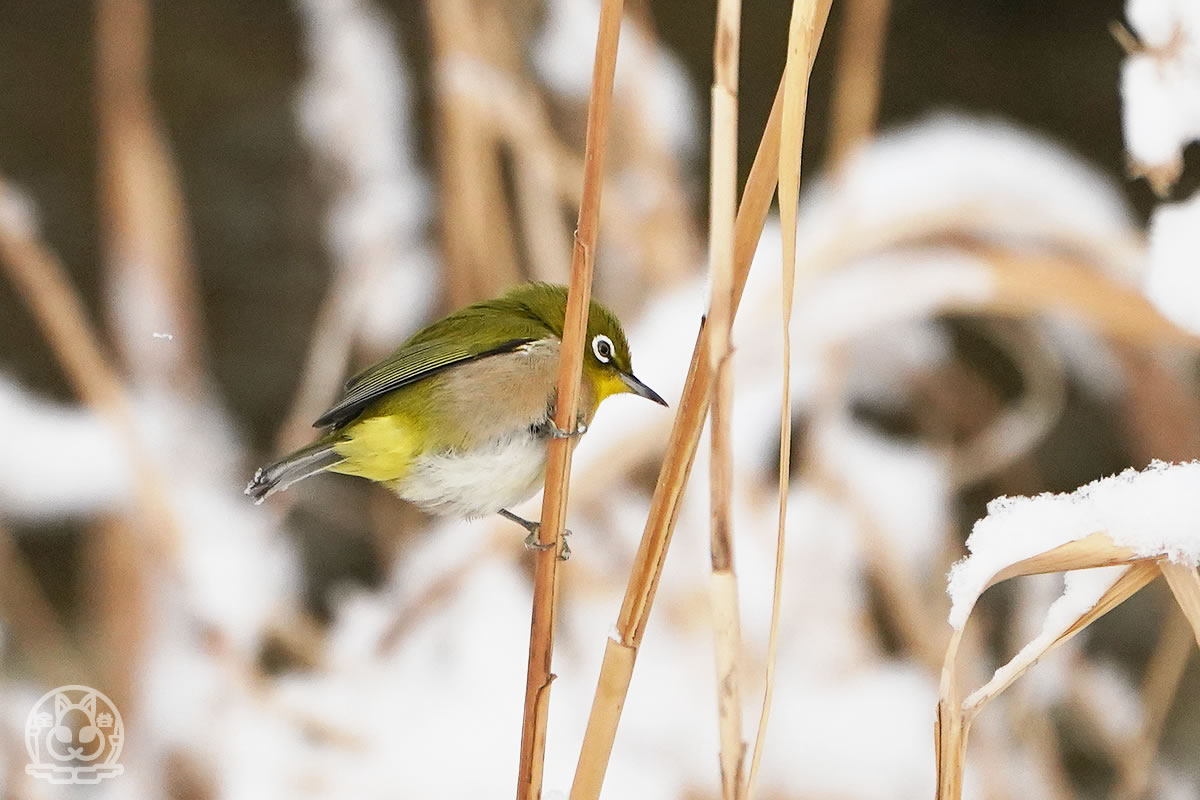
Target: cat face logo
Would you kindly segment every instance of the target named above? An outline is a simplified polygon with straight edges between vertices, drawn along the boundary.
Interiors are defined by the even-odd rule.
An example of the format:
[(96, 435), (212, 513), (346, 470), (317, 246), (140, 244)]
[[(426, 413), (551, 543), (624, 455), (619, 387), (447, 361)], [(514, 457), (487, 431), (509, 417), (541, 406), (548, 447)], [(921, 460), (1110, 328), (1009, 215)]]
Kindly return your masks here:
[(58, 784), (95, 784), (106, 778), (123, 774), (124, 767), (117, 762), (124, 742), (123, 721), (115, 705), (102, 693), (87, 686), (71, 685), (57, 688), (43, 695), (30, 711), (25, 728), (26, 747), (31, 761), (26, 767), (26, 773)]

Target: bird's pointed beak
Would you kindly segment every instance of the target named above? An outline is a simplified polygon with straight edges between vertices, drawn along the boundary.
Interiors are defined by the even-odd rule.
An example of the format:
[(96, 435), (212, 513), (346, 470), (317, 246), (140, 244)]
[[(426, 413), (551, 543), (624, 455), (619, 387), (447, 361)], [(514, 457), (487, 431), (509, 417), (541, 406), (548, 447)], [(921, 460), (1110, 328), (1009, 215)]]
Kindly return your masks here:
[(620, 377), (623, 382), (630, 392), (666, 407), (668, 406), (667, 402), (657, 393), (631, 373), (621, 372)]

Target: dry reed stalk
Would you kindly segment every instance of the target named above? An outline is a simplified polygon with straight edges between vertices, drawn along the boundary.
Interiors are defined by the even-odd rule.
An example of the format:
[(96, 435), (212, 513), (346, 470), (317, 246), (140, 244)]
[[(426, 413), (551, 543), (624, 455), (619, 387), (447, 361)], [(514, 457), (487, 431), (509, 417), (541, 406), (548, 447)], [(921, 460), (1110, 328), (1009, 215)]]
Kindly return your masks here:
[[(640, 282), (623, 281), (627, 301), (638, 303), (647, 290), (672, 285), (689, 277), (703, 255), (697, 245), (701, 238), (684, 189), (686, 183), (679, 157), (662, 124), (648, 116), (651, 107), (636, 88), (623, 96), (618, 95), (614, 110), (614, 129), (620, 136), (619, 145), (625, 157), (623, 171), (650, 186), (634, 195), (626, 190), (626, 195), (644, 206), (632, 208), (628, 229), (636, 243)], [(645, 38), (647, 46), (627, 51), (631, 74), (652, 74), (661, 72), (665, 49), (660, 40), (649, 5), (643, 0), (627, 10), (626, 22), (636, 28)]]
[[(520, 232), (529, 275), (537, 280), (559, 283), (564, 282), (572, 244), (563, 219), (563, 207), (558, 188), (562, 181), (557, 173), (565, 163), (578, 162), (578, 156), (560, 144), (552, 128), (545, 105), (532, 80), (522, 71), (528, 42), (509, 28), (505, 17), (512, 9), (488, 8), (491, 12), (482, 23), (483, 33), (496, 61), (504, 67), (488, 70), (485, 80), (495, 85), (488, 87), (488, 96), (475, 98), (486, 102), (487, 121), (498, 146), (510, 153), (514, 210)], [(582, 168), (570, 170), (573, 191), (579, 196)]]
[(1036, 709), (1024, 703), (1020, 713), (1011, 716), (1017, 717), (1011, 721), (1010, 728), (1019, 732), (1020, 739), (1040, 771), (1041, 787), (1046, 797), (1055, 800), (1072, 800), (1077, 797), (1068, 774), (1062, 746), (1054, 720), (1050, 716), (1038, 713)]
[(791, 362), (791, 327), (796, 281), (796, 231), (800, 182), (800, 168), (807, 106), (809, 77), (817, 43), (815, 36), (817, 0), (794, 0), (789, 24), (788, 45), (782, 85), (783, 103), (781, 126), (781, 144), (777, 166), (777, 177), (782, 245), (781, 308), (782, 350), (777, 534), (773, 580), (772, 603), (764, 681), (764, 691), (750, 767), (746, 782), (745, 797), (753, 797), (765, 744), (773, 695), (778, 647), (792, 443), (790, 366)]
[(835, 168), (845, 163), (849, 155), (872, 135), (875, 128), (882, 82), (887, 28), (891, 0), (845, 0), (842, 7), (844, 15), (838, 42), (831, 106), (830, 140), (828, 162)]
[(1135, 462), (1148, 462), (1155, 458), (1167, 461), (1188, 461), (1200, 455), (1200, 429), (1194, 423), (1200, 416), (1200, 401), (1193, 381), (1183, 371), (1172, 366), (1169, 360), (1146, 353), (1118, 340), (1112, 344), (1112, 352), (1120, 366), (1124, 380), (1126, 399), (1122, 406), (1124, 436)]
[[(99, 129), (99, 190), (111, 328), (134, 386), (151, 386), (169, 397), (177, 409), (194, 404), (218, 407), (205, 364), (205, 337), (199, 292), (191, 259), (185, 202), (162, 126), (155, 112), (150, 89), (151, 10), (146, 0), (101, 0), (96, 8), (96, 110)], [(87, 543), (99, 567), (88, 572), (88, 606), (99, 670), (111, 695), (130, 705), (144, 632), (145, 564), (135, 529), (122, 519), (106, 519), (96, 526)]]
[(154, 616), (150, 609), (150, 585), (156, 578), (147, 566), (136, 530), (129, 520), (121, 517), (105, 517), (90, 527), (88, 537), (84, 540), (83, 559), (94, 566), (89, 572), (83, 595), (85, 640), (80, 645), (93, 654), (95, 672), (103, 682), (105, 692), (124, 708), (134, 709), (139, 697), (137, 679), (142, 670), (143, 644), (153, 624)]
[(1193, 628), (1181, 610), (1168, 608), (1158, 641), (1148, 663), (1142, 686), (1144, 717), (1143, 723), (1134, 740), (1112, 749), (1117, 758), (1118, 781), (1112, 795), (1115, 800), (1137, 800), (1145, 796), (1150, 786), (1154, 760), (1167, 717), (1175, 699), (1189, 661), (1195, 649)]
[[(191, 260), (184, 199), (162, 127), (155, 115), (149, 85), (150, 9), (145, 0), (101, 0), (96, 11), (96, 108), (99, 127), (99, 183), (110, 308), (119, 347), (136, 382), (148, 381), (188, 399), (207, 397), (209, 381), (204, 365), (205, 334), (200, 312), (202, 305)], [(154, 332), (169, 332), (170, 343), (153, 339)], [(139, 324), (133, 327), (125, 318), (131, 316)]]
[[(570, 795), (571, 800), (598, 799), (636, 659), (647, 623), (701, 431), (707, 413), (713, 378), (708, 361), (708, 324), (702, 323), (697, 339), (641, 541), (632, 568), (614, 634), (608, 640)], [(733, 289), (730, 310), (735, 314), (746, 283), (750, 264), (769, 211), (776, 183), (782, 113), (782, 91), (778, 92), (746, 183), (735, 223)], [(817, 40), (824, 29), (831, 0), (818, 0)]]
[(105, 352), (99, 336), (88, 320), (83, 303), (55, 255), (37, 238), (32, 217), (26, 217), (15, 192), (0, 177), (0, 263), (41, 328), (67, 378), (82, 401), (114, 425), (134, 473), (139, 515), (142, 553), (161, 565), (171, 565), (177, 552), (180, 527), (167, 498), (165, 480), (142, 443), (132, 407), (118, 374)]
[(1195, 567), (1167, 562), (1162, 562), (1161, 570), (1180, 608), (1193, 630), (1197, 645), (1200, 646), (1200, 575)]
[[(585, 166), (582, 197), (572, 253), (571, 272), (559, 364), (554, 422), (563, 431), (574, 431), (577, 427), (577, 410), (596, 247), (608, 129), (623, 4), (623, 0), (603, 0), (600, 13), (587, 118), (584, 157)], [(558, 586), (558, 567), (562, 550), (571, 461), (576, 438), (555, 439), (549, 443), (539, 542), (546, 549), (535, 555), (530, 641), (517, 789), (517, 800), (537, 800), (541, 797), (550, 688), (554, 678), (551, 669)]]
[(812, 466), (805, 477), (828, 496), (839, 501), (855, 520), (858, 533), (862, 539), (867, 568), (883, 599), (883, 611), (904, 647), (916, 661), (936, 673), (940, 667), (947, 637), (944, 631), (944, 620), (936, 614), (931, 614), (929, 604), (915, 576), (902, 560), (893, 542), (881, 528), (881, 524), (845, 481), (821, 466)]
[(48, 685), (65, 685), (75, 683), (91, 684), (91, 668), (72, 643), (56, 612), (46, 597), (33, 570), (20, 550), (10, 530), (0, 524), (0, 605), (6, 624), (6, 630), (40, 679)]
[[(299, 4), (305, 48), (310, 55), (302, 95), (306, 103), (336, 110), (321, 125), (307, 125), (304, 138), (316, 175), (322, 177), (326, 206), (323, 224), (331, 262), (330, 283), (319, 303), (293, 397), (275, 433), (273, 452), (288, 452), (312, 441), (312, 424), (339, 389), (358, 340), (364, 311), (373, 291), (397, 254), (396, 231), (380, 234), (377, 218), (369, 234), (360, 229), (347, 238), (345, 227), (337, 221), (349, 205), (358, 218), (376, 218), (377, 211), (363, 210), (364, 206), (379, 202), (380, 188), (391, 180), (389, 167), (383, 166), (383, 175), (369, 173), (356, 149), (364, 140), (361, 125), (376, 129), (368, 139), (384, 135), (377, 129), (389, 127), (389, 109), (374, 107), (372, 86), (390, 80), (386, 74), (396, 57), (382, 47), (365, 71), (362, 62), (350, 65), (345, 61), (359, 57), (329, 43), (355, 25), (355, 18), (390, 28), (390, 21), (373, 19), (380, 10), (376, 3), (362, 2), (356, 10), (319, 10), (312, 4)], [(273, 500), (269, 512), (281, 520), (299, 497), (285, 492)], [(378, 155), (366, 157), (375, 169), (380, 166)]]
[(454, 309), (485, 297), (490, 297), (519, 280), (516, 250), (495, 136), (479, 113), (480, 101), (474, 96), (479, 86), (464, 86), (459, 70), (469, 71), (490, 63), (479, 27), (479, 13), (470, 0), (428, 0), (427, 10), (434, 60), (439, 177), (443, 245), (445, 249), (446, 300)]
[[(564, 259), (552, 256), (557, 253), (566, 254), (571, 247), (559, 213), (565, 207), (578, 208), (582, 201), (583, 162), (579, 155), (558, 140), (547, 111), (534, 87), (520, 76), (492, 74), (498, 81), (502, 76), (505, 82), (495, 86), (484, 110), (500, 142), (511, 151), (515, 162), (514, 175), (515, 198), (522, 230), (529, 253), (531, 274), (538, 280), (562, 282), (565, 276)], [(637, 216), (620, 204), (609, 204), (600, 209), (600, 224), (603, 228), (626, 231), (634, 229), (638, 223)], [(605, 189), (610, 192), (615, 190), (610, 177), (604, 177)]]
[(1157, 569), (1153, 562), (1141, 562), (1134, 565), (1112, 586), (1092, 609), (1078, 619), (1051, 644), (1034, 655), (1023, 657), (1021, 663), (1006, 665), (1003, 679), (999, 669), (995, 678), (964, 701), (959, 694), (955, 677), (958, 632), (954, 635), (948, 648), (942, 678), (935, 730), (938, 780), (937, 800), (959, 800), (962, 795), (967, 740), (972, 721), (985, 704), (1054, 647), (1070, 639), (1097, 618), (1118, 605), (1156, 577)]
[(745, 744), (742, 737), (739, 665), (741, 645), (736, 577), (732, 536), (732, 446), (730, 425), (733, 412), (733, 371), (731, 346), (734, 225), (737, 207), (737, 102), (741, 0), (718, 0), (713, 52), (714, 76), (711, 91), (711, 136), (709, 256), (711, 292), (707, 326), (709, 330), (707, 357), (715, 379), (710, 402), (711, 458), (710, 462), (711, 564), (710, 600), (713, 618), (722, 795), (725, 800), (734, 800), (741, 794)]
[[(977, 241), (958, 242), (966, 254), (979, 258), (987, 267), (992, 283), (987, 296), (949, 297), (939, 311), (949, 313), (978, 313), (1017, 318), (1044, 313), (1056, 313), (1083, 320), (1112, 338), (1144, 346), (1178, 346), (1193, 350), (1200, 348), (1200, 339), (1168, 321), (1137, 288), (1118, 282), (1096, 270), (1093, 264), (1070, 252), (1046, 252)], [(846, 237), (812, 256), (813, 271), (825, 271), (845, 261), (880, 250), (920, 243), (928, 244), (953, 233), (945, 228), (947, 219), (910, 220), (874, 237), (865, 231), (848, 231)]]
[(957, 800), (961, 797), (966, 745), (971, 722), (988, 702), (1006, 689), (1044, 655), (1076, 634), (1141, 589), (1161, 573), (1166, 579), (1200, 643), (1200, 577), (1195, 568), (1175, 564), (1163, 559), (1139, 557), (1127, 548), (1115, 545), (1104, 533), (1096, 533), (1008, 566), (988, 580), (987, 587), (1015, 576), (1120, 565), (1127, 568), (1108, 588), (1094, 605), (1057, 629), (1045, 631), (1035, 640), (1037, 646), (1023, 648), (1014, 658), (996, 671), (988, 682), (963, 699), (957, 679), (959, 645), (965, 626), (955, 629), (946, 651), (940, 686), (936, 735), (939, 800)]

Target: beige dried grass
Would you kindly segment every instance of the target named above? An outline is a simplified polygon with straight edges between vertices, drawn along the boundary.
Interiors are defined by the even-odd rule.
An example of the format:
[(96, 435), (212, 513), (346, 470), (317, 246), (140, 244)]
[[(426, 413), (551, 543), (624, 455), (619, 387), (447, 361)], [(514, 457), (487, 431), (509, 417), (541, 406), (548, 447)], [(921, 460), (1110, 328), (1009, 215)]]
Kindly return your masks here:
[[(593, 799), (599, 797), (638, 652), (652, 606), (705, 417), (713, 384), (713, 374), (707, 357), (709, 324), (702, 323), (692, 356), (678, 410), (653, 495), (648, 519), (637, 551), (614, 634), (608, 639), (570, 795), (571, 800)], [(768, 213), (777, 181), (783, 102), (782, 81), (742, 194), (734, 229), (734, 267), (730, 312), (735, 315), (745, 286), (752, 258)], [(816, 18), (816, 38), (820, 37), (828, 17), (830, 0), (819, 0)]]
[(1040, 646), (1028, 646), (995, 672), (988, 682), (964, 697), (958, 682), (959, 648), (966, 625), (955, 630), (946, 651), (940, 684), (936, 737), (939, 800), (961, 799), (968, 737), (972, 722), (987, 704), (1001, 693), (1050, 651), (1067, 641), (1145, 586), (1160, 574), (1164, 575), (1200, 643), (1200, 578), (1195, 568), (1172, 563), (1165, 559), (1138, 556), (1129, 548), (1117, 545), (1103, 532), (1096, 532), (1084, 538), (1064, 544), (1008, 566), (992, 576), (984, 588), (1017, 576), (1121, 565), (1127, 568), (1089, 609), (1078, 614), (1055, 630), (1039, 636)]
[(712, 113), (711, 132), (709, 258), (711, 281), (711, 296), (707, 324), (710, 333), (706, 355), (714, 377), (710, 406), (710, 544), (711, 574), (709, 591), (714, 633), (715, 673), (720, 747), (719, 756), (722, 796), (726, 800), (735, 800), (743, 791), (742, 779), (745, 744), (743, 738), (740, 678), (741, 640), (732, 525), (733, 460), (730, 422), (733, 414), (732, 314), (734, 226), (737, 202), (737, 94), (741, 4), (739, 0), (718, 0), (713, 52), (714, 76), (711, 92)]
[(782, 247), (781, 306), (782, 325), (780, 426), (777, 529), (771, 612), (763, 697), (745, 792), (747, 798), (753, 797), (765, 744), (773, 696), (778, 649), (792, 444), (791, 371), (791, 325), (796, 283), (796, 234), (800, 181), (800, 171), (811, 68), (819, 40), (816, 29), (818, 6), (817, 0), (794, 0), (789, 24), (788, 47), (782, 84), (783, 106), (781, 126), (781, 146), (777, 165)]

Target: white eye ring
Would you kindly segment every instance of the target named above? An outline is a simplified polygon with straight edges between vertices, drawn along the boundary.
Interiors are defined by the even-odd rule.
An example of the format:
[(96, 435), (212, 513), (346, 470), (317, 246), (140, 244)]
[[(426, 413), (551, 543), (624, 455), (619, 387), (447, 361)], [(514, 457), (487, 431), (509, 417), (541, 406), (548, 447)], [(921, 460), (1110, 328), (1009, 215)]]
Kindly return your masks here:
[(604, 334), (597, 334), (592, 341), (592, 349), (596, 359), (602, 363), (609, 363), (614, 353), (614, 348), (612, 340)]

